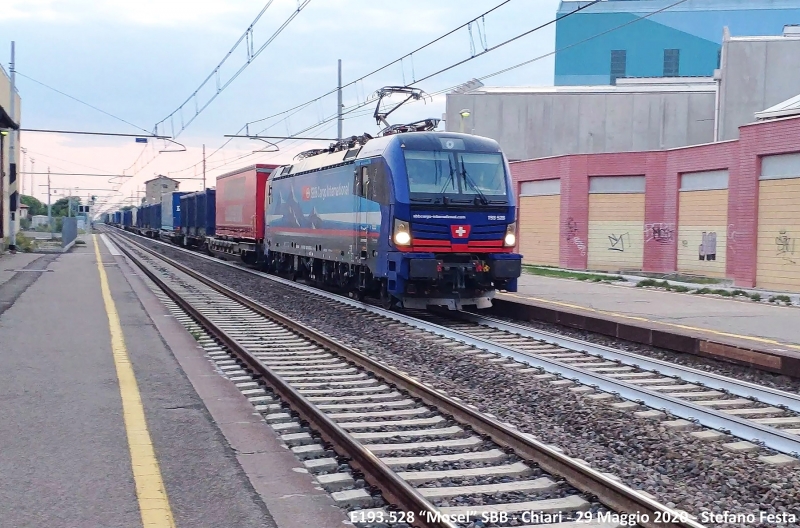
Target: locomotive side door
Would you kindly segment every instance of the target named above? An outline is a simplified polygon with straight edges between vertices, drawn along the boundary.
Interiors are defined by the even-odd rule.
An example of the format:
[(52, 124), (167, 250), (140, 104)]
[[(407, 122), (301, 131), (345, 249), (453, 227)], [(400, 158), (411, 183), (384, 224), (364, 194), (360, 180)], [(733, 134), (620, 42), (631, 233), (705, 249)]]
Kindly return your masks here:
[(355, 179), (356, 215), (356, 225), (354, 245), (354, 256), (357, 263), (366, 265), (371, 253), (370, 232), (370, 225), (368, 215), (368, 206), (366, 202), (369, 195), (370, 183), (369, 164), (356, 164)]

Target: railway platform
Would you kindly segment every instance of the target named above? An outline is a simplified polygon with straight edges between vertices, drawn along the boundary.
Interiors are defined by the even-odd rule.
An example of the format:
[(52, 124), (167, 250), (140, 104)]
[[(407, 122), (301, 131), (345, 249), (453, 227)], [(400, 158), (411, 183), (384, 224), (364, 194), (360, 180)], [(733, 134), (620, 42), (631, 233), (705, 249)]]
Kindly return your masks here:
[(774, 372), (800, 377), (800, 336), (795, 325), (800, 311), (797, 307), (780, 306), (743, 300), (639, 288), (629, 285), (606, 284), (524, 274), (519, 281), (518, 293), (498, 293), (493, 310), (495, 314), (523, 320), (550, 322), (663, 348), (746, 364)]
[(238, 389), (218, 373), (190, 334), (166, 310), (139, 274), (104, 236), (86, 236), (86, 244), (61, 255), (16, 254), (0, 256), (0, 476), (0, 524), (1, 528), (44, 526), (79, 527), (246, 527), (285, 528), (341, 525), (346, 517), (277, 437)]

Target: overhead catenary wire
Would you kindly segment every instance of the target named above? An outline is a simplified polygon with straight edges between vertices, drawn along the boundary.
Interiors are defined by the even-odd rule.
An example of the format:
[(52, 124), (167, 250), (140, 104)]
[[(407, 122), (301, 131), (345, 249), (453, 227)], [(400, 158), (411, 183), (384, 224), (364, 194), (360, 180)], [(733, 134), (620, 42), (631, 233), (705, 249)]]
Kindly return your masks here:
[(141, 127), (122, 118), (95, 106), (69, 94), (57, 89), (16, 70), (15, 69), (15, 74), (25, 78), (31, 81), (66, 97), (86, 106), (110, 117), (144, 132), (148, 135), (151, 135), (151, 132)]
[(197, 104), (197, 95), (210, 80), (216, 77), (217, 83), (216, 91), (212, 94), (211, 98), (200, 107), (196, 106), (194, 115), (187, 122), (182, 124), (177, 133), (173, 131), (172, 136), (177, 138), (194, 120), (221, 93), (260, 55), (312, 0), (299, 0), (297, 8), (290, 15), (257, 50), (252, 52), (249, 46), (247, 50), (248, 54), (247, 62), (238, 69), (224, 84), (220, 84), (219, 77), (220, 69), (241, 43), (246, 40), (250, 44), (253, 28), (269, 7), (273, 4), (274, 0), (269, 0), (261, 11), (221, 61), (200, 85), (178, 108), (156, 123), (154, 129), (157, 135), (159, 125), (165, 124), (169, 120), (174, 125), (173, 120), (176, 114), (180, 114), (185, 106), (194, 99)]
[[(504, 0), (497, 5), (466, 22), (419, 47), (390, 62), (363, 75), (354, 80), (342, 85), (342, 89), (352, 86), (357, 86), (360, 81), (363, 89), (363, 81), (367, 78), (396, 64), (407, 58), (413, 59), (413, 55), (451, 35), (511, 2), (513, 0)], [(249, 125), (254, 124), (287, 114), (290, 117), (317, 103), (323, 98), (337, 92), (338, 87), (319, 96), (300, 104), (275, 114), (246, 123), (236, 133), (237, 135), (249, 130)], [(212, 157), (228, 145), (235, 138), (228, 138), (222, 145), (206, 156), (206, 160)], [(169, 174), (176, 174), (190, 170), (201, 164), (202, 160), (185, 168), (169, 172)], [(256, 135), (259, 135), (283, 121), (279, 121), (259, 131)], [(365, 95), (363, 107), (372, 103), (375, 99), (368, 99)], [(325, 118), (318, 123), (321, 125), (327, 123), (329, 119)]]

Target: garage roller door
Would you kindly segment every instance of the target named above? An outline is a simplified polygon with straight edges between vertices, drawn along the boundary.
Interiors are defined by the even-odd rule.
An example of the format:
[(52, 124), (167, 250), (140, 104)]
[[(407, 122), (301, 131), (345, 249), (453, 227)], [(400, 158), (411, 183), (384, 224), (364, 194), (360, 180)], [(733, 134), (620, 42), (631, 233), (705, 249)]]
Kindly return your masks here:
[(621, 176), (619, 177), (590, 177), (588, 268), (594, 270), (614, 271), (641, 270), (643, 265), (645, 202), (645, 176)]
[(677, 237), (678, 251), (678, 271), (683, 273), (711, 277), (725, 277), (726, 273), (728, 186), (728, 171), (709, 171), (682, 175), (679, 199), (679, 221)]
[(784, 155), (763, 157), (762, 162), (762, 171), (759, 184), (758, 238), (757, 245), (757, 287), (774, 290), (800, 292), (800, 226), (800, 153)]
[(559, 250), (560, 184), (560, 180), (555, 179), (522, 183), (520, 195), (519, 230), (519, 251), (523, 256), (523, 262), (529, 264), (559, 266)]

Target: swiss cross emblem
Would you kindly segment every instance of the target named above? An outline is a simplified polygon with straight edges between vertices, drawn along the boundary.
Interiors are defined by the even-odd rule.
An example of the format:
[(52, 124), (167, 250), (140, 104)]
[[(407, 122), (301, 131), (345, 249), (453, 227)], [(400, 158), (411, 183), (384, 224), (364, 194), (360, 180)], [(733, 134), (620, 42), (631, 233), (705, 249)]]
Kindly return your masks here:
[(451, 225), (451, 234), (453, 238), (463, 239), (468, 237), (470, 232), (470, 227), (472, 226), (466, 225)]
[(304, 186), (302, 189), (302, 200), (307, 201), (311, 199), (311, 187), (309, 186)]

